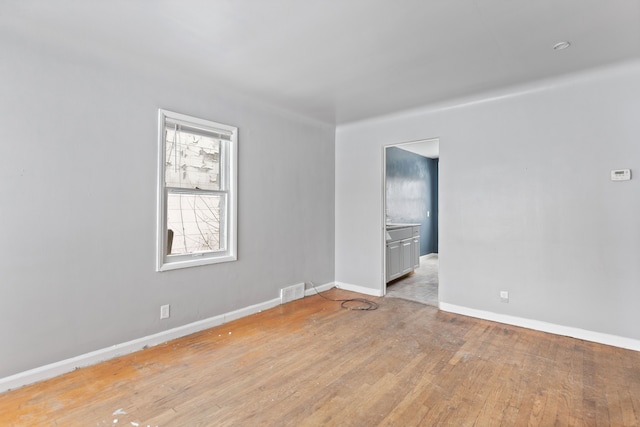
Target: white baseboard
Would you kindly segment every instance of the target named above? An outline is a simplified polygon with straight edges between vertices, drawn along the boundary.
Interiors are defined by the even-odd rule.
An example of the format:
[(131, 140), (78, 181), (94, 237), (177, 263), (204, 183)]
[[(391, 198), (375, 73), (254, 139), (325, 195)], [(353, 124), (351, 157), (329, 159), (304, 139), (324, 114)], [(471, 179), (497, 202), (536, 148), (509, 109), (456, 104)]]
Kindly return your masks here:
[(623, 337), (571, 327), (549, 323), (542, 321), (535, 320), (506, 315), (440, 302), (438, 307), (444, 311), (492, 321), (526, 328), (579, 339), (622, 348), (638, 351), (640, 351), (640, 340)]
[(271, 300), (250, 306), (243, 308), (224, 314), (224, 323), (225, 323), (244, 317), (275, 307), (281, 304), (280, 298), (276, 298)]
[(356, 292), (367, 295), (381, 297), (385, 294), (379, 289), (374, 289), (357, 285), (339, 282), (335, 282), (335, 286), (340, 289)]
[(335, 283), (334, 282), (331, 282), (320, 285), (315, 285), (315, 290), (313, 287), (306, 289), (305, 290), (305, 296), (311, 296), (316, 295), (317, 292), (323, 292), (335, 287)]
[(91, 352), (33, 369), (0, 379), (0, 393), (30, 384), (55, 377), (72, 371), (78, 368), (90, 366), (110, 359), (138, 351), (144, 348), (155, 346), (190, 334), (204, 330), (265, 310), (272, 308), (280, 304), (280, 297), (271, 300), (198, 321), (151, 335)]

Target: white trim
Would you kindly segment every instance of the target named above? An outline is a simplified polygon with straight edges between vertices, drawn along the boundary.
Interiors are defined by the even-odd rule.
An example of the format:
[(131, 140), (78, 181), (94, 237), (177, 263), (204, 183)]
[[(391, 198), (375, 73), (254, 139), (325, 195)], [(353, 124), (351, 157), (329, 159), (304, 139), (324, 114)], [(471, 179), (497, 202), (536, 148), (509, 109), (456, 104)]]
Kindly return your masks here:
[(193, 259), (184, 259), (165, 263), (157, 267), (157, 271), (161, 272), (184, 268), (228, 262), (237, 260), (237, 256), (233, 255), (215, 256), (199, 256), (195, 255)]
[(374, 289), (357, 285), (339, 282), (335, 282), (335, 286), (339, 289), (347, 290), (367, 295), (380, 297), (384, 296), (383, 290), (379, 289)]
[(386, 238), (387, 232), (386, 228), (387, 218), (387, 201), (386, 186), (387, 180), (386, 171), (387, 157), (386, 159), (387, 148), (394, 145), (384, 145), (382, 148), (382, 201), (382, 209), (380, 223), (381, 221), (381, 232), (382, 258), (382, 281), (380, 290), (381, 296), (385, 296), (387, 292), (387, 263), (389, 262), (387, 259), (387, 243)]
[(631, 350), (640, 351), (640, 340), (613, 335), (566, 326), (554, 324), (536, 320), (501, 314), (440, 302), (438, 307), (444, 311), (487, 320), (521, 327), (584, 340)]
[(317, 294), (316, 290), (319, 292), (323, 292), (331, 289), (336, 286), (335, 282), (331, 282), (324, 284), (315, 286), (315, 290), (313, 287), (306, 289), (305, 290), (305, 297), (309, 296), (313, 296)]
[[(440, 136), (410, 141), (392, 143), (382, 146), (382, 212), (381, 216), (382, 230), (382, 245), (383, 249), (382, 258), (382, 275), (381, 296), (386, 295), (387, 287), (387, 276), (386, 237), (387, 208), (386, 203), (387, 196), (386, 191), (386, 186), (387, 178), (386, 174), (387, 158), (387, 149), (393, 147), (400, 147), (404, 145), (409, 145), (423, 143), (433, 143), (437, 141), (439, 147), (440, 141)], [(440, 188), (440, 168), (438, 168), (438, 188)], [(440, 231), (440, 221), (438, 221), (438, 236), (441, 236)], [(438, 190), (438, 210), (440, 205), (440, 193)]]
[(90, 366), (110, 359), (132, 353), (148, 347), (155, 346), (185, 336), (227, 323), (231, 321), (275, 307), (280, 305), (280, 298), (274, 299), (181, 326), (151, 335), (115, 345), (22, 372), (0, 379), (0, 393), (30, 384), (52, 378), (72, 371), (78, 368)]

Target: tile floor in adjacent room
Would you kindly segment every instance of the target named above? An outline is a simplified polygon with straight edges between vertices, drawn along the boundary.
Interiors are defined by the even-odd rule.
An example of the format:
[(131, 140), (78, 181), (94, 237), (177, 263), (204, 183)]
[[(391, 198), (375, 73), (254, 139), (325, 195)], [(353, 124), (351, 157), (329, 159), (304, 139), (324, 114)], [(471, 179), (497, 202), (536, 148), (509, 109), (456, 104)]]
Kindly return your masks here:
[(420, 267), (410, 274), (397, 279), (388, 283), (387, 288), (386, 296), (400, 298), (438, 307), (438, 253), (432, 253), (420, 257)]

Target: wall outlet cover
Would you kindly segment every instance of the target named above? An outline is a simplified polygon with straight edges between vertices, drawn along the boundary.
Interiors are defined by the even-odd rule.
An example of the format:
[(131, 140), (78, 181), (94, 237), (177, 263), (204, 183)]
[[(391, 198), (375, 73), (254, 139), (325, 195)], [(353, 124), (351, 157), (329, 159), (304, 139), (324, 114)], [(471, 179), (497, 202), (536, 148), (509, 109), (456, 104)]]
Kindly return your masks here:
[(168, 304), (166, 305), (162, 305), (160, 308), (160, 319), (165, 319), (170, 317), (170, 305)]

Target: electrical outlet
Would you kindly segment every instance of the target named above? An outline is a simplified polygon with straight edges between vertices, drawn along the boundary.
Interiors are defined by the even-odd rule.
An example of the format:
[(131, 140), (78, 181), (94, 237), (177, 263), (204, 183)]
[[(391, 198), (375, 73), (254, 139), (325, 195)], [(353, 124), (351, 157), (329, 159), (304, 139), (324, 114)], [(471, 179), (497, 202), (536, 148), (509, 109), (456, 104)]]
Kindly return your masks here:
[(170, 305), (168, 304), (166, 305), (162, 305), (160, 308), (160, 319), (166, 319), (170, 317)]
[(500, 291), (500, 298), (501, 302), (506, 303), (510, 302), (509, 301), (509, 292), (507, 291)]

